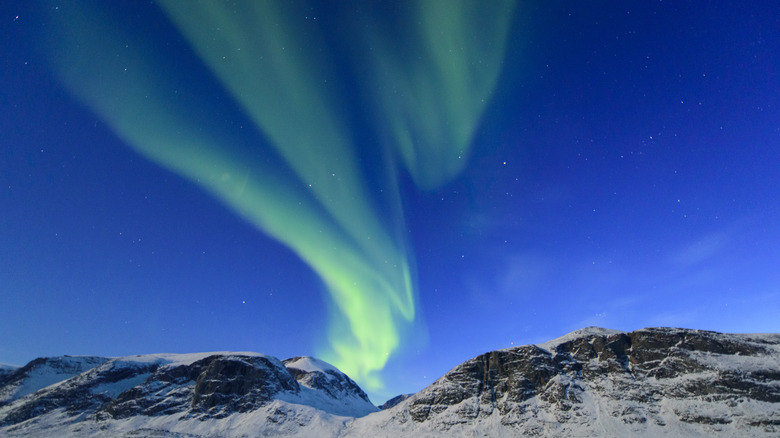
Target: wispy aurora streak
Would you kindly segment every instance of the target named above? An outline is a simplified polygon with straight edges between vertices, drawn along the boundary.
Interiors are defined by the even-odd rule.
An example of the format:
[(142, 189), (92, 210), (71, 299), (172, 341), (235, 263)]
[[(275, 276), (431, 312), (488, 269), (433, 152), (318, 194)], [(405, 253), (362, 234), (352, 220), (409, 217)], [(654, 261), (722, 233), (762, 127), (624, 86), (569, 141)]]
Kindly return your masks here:
[(378, 123), (390, 126), (388, 136), (393, 148), (399, 152), (405, 165), (417, 184), (424, 189), (437, 188), (451, 180), (465, 167), (472, 139), (481, 115), (495, 88), (504, 54), (514, 3), (507, 1), (430, 1), (398, 2), (409, 19), (397, 24), (402, 28), (386, 33), (371, 33), (369, 38), (376, 53), (370, 60), (374, 68), (372, 88), (379, 101), (377, 108)]
[[(125, 31), (94, 10), (96, 3), (70, 3), (51, 12), (58, 31), (50, 33), (53, 66), (67, 88), (110, 125), (117, 135), (143, 156), (201, 186), (262, 231), (284, 243), (321, 277), (333, 302), (328, 347), (322, 356), (371, 390), (382, 389), (379, 372), (413, 326), (415, 314), (414, 268), (395, 177), (398, 162), (403, 163), (417, 183), (428, 189), (446, 183), (463, 168), (471, 138), (498, 78), (512, 7), (510, 2), (424, 1), (403, 4), (403, 45), (396, 42), (397, 35), (372, 32), (354, 37), (376, 44), (375, 54), (362, 62), (370, 63), (376, 74), (360, 79), (367, 98), (352, 102), (339, 95), (339, 76), (331, 67), (331, 56), (338, 48), (328, 46), (316, 27), (302, 28), (305, 4), (292, 2), (258, 1), (234, 2), (162, 0), (159, 4), (219, 82), (263, 134), (275, 152), (262, 145), (246, 148), (238, 134), (205, 116), (192, 108), (209, 109), (209, 97), (199, 96), (187, 86), (187, 74), (168, 62), (161, 48), (138, 33)], [(369, 190), (352, 130), (344, 113), (345, 104), (363, 106), (377, 116), (376, 133), (383, 135), (386, 177), (381, 190)], [(392, 212), (390, 220), (381, 215)]]

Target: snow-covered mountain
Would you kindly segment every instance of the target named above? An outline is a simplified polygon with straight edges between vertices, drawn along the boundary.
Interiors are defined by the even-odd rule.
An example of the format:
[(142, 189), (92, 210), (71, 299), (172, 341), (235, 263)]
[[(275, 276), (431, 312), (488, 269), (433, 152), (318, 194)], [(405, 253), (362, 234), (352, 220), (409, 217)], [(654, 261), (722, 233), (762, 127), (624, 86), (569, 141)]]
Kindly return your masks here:
[(780, 334), (739, 335), (669, 328), (646, 329), (628, 333), (590, 327), (540, 345), (529, 345), (487, 353), (458, 365), (427, 388), (379, 411), (354, 381), (331, 365), (308, 356), (283, 360), (256, 353), (207, 353), (184, 355), (161, 354), (118, 358), (68, 357), (38, 359), (21, 368), (0, 375), (0, 436), (116, 436), (193, 437), (218, 436), (394, 436), (605, 436), (780, 437)]
[(630, 333), (588, 327), (541, 345), (528, 345), (484, 354), (457, 366), (431, 385), (393, 408), (355, 421), (344, 430), (342, 436), (464, 436), (607, 437), (629, 436), (636, 437), (759, 437), (780, 436), (780, 335), (733, 335), (702, 331), (664, 328), (638, 330)]
[(222, 352), (179, 355), (173, 354), (142, 355), (109, 359), (74, 357), (38, 359), (30, 363), (80, 363), (82, 371), (76, 375), (60, 372), (59, 368), (51, 367), (48, 375), (41, 376), (40, 372), (27, 372), (28, 368), (38, 370), (39, 366), (21, 368), (9, 378), (8, 393), (17, 388), (32, 388), (44, 380), (50, 384), (34, 392), (17, 390), (0, 405), (0, 436), (210, 436), (305, 435), (320, 436), (336, 435), (348, 420), (377, 410), (357, 384), (331, 365), (317, 359), (302, 357), (287, 360), (287, 365), (273, 357), (255, 353)]
[(39, 358), (32, 361), (22, 368), (14, 368), (10, 366), (4, 366), (0, 375), (0, 405), (22, 397), (54, 384), (78, 375), (90, 369), (107, 361), (108, 358), (84, 356), (77, 357), (69, 356), (48, 358)]

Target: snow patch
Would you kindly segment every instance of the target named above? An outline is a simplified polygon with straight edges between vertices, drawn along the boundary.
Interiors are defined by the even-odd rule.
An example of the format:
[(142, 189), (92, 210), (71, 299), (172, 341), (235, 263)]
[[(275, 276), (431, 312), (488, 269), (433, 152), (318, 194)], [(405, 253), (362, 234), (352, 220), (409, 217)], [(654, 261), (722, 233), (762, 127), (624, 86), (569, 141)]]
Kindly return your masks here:
[(96, 395), (101, 394), (106, 395), (113, 399), (123, 392), (143, 383), (152, 373), (144, 373), (117, 382), (107, 383), (102, 383), (97, 385), (91, 389), (91, 393)]
[(164, 353), (141, 355), (121, 357), (117, 359), (123, 362), (151, 365), (156, 363), (162, 365), (174, 367), (184, 365), (190, 365), (198, 361), (211, 356), (238, 356), (261, 357), (274, 361), (279, 361), (275, 358), (264, 354), (253, 352), (238, 352), (218, 351), (216, 352), (206, 352), (182, 354), (172, 353)]
[(623, 331), (598, 327), (585, 327), (587, 328), (580, 329), (541, 344), (536, 344), (538, 347), (548, 351), (553, 350), (559, 345), (571, 341), (584, 337), (593, 336), (607, 336), (624, 333)]
[(318, 371), (324, 373), (328, 371), (332, 371), (340, 374), (344, 374), (334, 366), (322, 360), (311, 357), (297, 357), (284, 364), (288, 368), (293, 368), (308, 372), (314, 372)]

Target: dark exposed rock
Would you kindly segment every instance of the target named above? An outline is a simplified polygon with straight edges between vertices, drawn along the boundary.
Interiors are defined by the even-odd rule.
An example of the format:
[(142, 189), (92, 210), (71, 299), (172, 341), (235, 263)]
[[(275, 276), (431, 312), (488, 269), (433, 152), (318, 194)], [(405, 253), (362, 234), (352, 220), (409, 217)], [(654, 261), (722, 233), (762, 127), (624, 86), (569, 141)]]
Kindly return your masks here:
[(294, 357), (283, 361), (284, 366), (300, 385), (301, 389), (300, 396), (317, 405), (319, 409), (330, 414), (341, 416), (361, 417), (378, 410), (369, 399), (368, 395), (351, 379), (347, 375), (328, 363), (312, 357)]
[(64, 408), (67, 413), (74, 415), (90, 412), (94, 412), (110, 401), (113, 395), (110, 390), (117, 384), (124, 381), (134, 382), (143, 380), (157, 368), (158, 364), (141, 364), (131, 367), (120, 366), (115, 362), (105, 359), (106, 362), (64, 381), (62, 384), (49, 386), (36, 392), (34, 396), (28, 396), (25, 403), (19, 403), (12, 407), (4, 417), (0, 419), (0, 425), (14, 424), (30, 419), (59, 408)]
[(192, 411), (207, 412), (210, 416), (221, 417), (233, 412), (246, 412), (267, 402), (276, 394), (282, 391), (298, 391), (299, 387), (297, 382), (287, 370), (265, 357), (214, 356), (198, 361), (207, 363), (204, 370), (197, 378), (192, 399)]
[(377, 407), (381, 410), (385, 410), (393, 407), (407, 399), (414, 394), (401, 394), (388, 400), (383, 404)]
[(146, 415), (150, 416), (171, 414), (187, 410), (191, 403), (193, 392), (194, 382), (204, 369), (200, 361), (189, 365), (182, 365), (171, 367), (160, 367), (143, 383), (121, 393), (113, 400), (108, 403), (104, 409), (105, 413), (114, 418), (125, 418), (137, 415)]
[[(521, 402), (536, 395), (538, 389), (544, 387), (556, 373), (557, 368), (551, 354), (536, 346), (524, 346), (514, 349), (488, 353), (466, 362), (452, 370), (425, 391), (415, 396), (409, 404), (409, 412), (413, 420), (420, 422), (425, 420), (431, 415), (443, 411), (448, 406), (455, 405), (475, 396), (480, 402), (464, 409), (460, 414), (470, 417), (489, 415), (500, 399), (512, 402)], [(487, 412), (484, 407), (490, 407)]]
[[(68, 379), (107, 362), (108, 358), (89, 356), (65, 356), (35, 359), (24, 366), (0, 376), (0, 407), (16, 399), (55, 383)], [(32, 376), (39, 376), (37, 379)]]
[(287, 368), (290, 374), (300, 383), (310, 388), (322, 391), (334, 398), (341, 398), (347, 396), (357, 397), (370, 403), (368, 396), (356, 383), (345, 374), (335, 369), (309, 370), (303, 370), (289, 364), (294, 364), (299, 360), (309, 358), (298, 357), (295, 357), (281, 361)]
[[(164, 360), (129, 360), (115, 359), (89, 360), (89, 364), (99, 364), (57, 385), (44, 388), (9, 407), (0, 419), (0, 425), (16, 424), (61, 408), (71, 415), (90, 414), (96, 419), (127, 418), (137, 415), (155, 416), (184, 412), (202, 418), (220, 418), (235, 412), (246, 412), (263, 405), (280, 392), (296, 393), (299, 389), (298, 383), (283, 365), (276, 359), (264, 356), (212, 355), (185, 365), (164, 366)], [(50, 362), (61, 363), (62, 357), (32, 361), (23, 370), (35, 369)]]
[(19, 369), (17, 368), (5, 368), (1, 366), (0, 367), (0, 387), (5, 385), (13, 374)]

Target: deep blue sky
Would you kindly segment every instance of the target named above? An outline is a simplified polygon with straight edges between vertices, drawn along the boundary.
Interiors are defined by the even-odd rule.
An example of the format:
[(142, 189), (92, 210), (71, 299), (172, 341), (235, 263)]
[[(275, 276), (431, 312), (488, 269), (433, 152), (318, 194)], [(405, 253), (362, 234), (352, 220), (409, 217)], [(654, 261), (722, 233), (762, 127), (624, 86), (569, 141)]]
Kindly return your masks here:
[[(436, 189), (419, 190), (403, 170), (398, 170), (407, 235), (416, 268), (418, 311), (416, 332), (393, 354), (382, 375), (387, 389), (371, 393), (375, 403), (396, 393), (417, 391), (458, 363), (488, 350), (544, 341), (590, 324), (629, 331), (648, 326), (674, 326), (732, 332), (780, 332), (780, 5), (776, 2), (538, 2), (522, 2), (515, 10), (498, 83), (475, 132), (467, 167), (455, 179)], [(0, 21), (0, 362), (21, 364), (40, 356), (79, 354), (119, 356), (142, 353), (247, 350), (283, 357), (315, 354), (328, 324), (328, 297), (319, 277), (285, 246), (247, 222), (197, 185), (144, 158), (123, 142), (103, 118), (74, 98), (53, 72), (44, 46), (53, 29), (40, 11), (53, 5), (25, 2), (3, 2)], [(229, 101), (178, 32), (155, 5), (138, 5), (122, 18), (145, 37), (178, 54), (172, 62), (202, 93), (219, 102)], [(341, 100), (357, 135), (370, 143), (378, 130), (362, 124), (355, 88), (345, 87)], [(200, 109), (213, 124), (242, 126), (247, 120), (230, 104)], [(332, 61), (345, 83), (357, 72), (342, 58)], [(329, 34), (341, 47), (353, 43), (335, 30)], [(328, 19), (328, 11), (318, 5), (311, 13)], [(376, 159), (362, 148), (366, 162)]]

